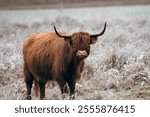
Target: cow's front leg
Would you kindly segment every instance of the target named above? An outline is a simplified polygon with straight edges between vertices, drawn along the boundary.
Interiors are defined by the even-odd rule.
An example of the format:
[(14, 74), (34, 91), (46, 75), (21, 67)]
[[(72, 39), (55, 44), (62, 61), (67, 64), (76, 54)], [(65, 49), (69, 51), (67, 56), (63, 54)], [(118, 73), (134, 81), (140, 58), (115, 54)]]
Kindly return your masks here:
[(72, 82), (68, 82), (69, 87), (70, 91), (70, 98), (68, 99), (73, 100), (75, 99), (75, 82), (73, 80)]
[(45, 84), (47, 83), (40, 81), (37, 83), (39, 84), (40, 92), (40, 98), (41, 100), (45, 99)]
[(66, 97), (67, 92), (68, 94), (68, 89), (66, 81), (62, 79), (60, 79), (57, 81), (61, 91), (63, 101)]

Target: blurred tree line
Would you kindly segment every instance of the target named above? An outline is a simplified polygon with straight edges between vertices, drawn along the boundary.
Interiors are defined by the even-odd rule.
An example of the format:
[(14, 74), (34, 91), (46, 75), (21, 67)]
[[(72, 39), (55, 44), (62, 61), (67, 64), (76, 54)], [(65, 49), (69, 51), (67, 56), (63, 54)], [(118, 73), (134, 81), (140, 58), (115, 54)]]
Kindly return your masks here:
[(48, 4), (52, 4), (65, 3), (68, 2), (66, 3), (71, 2), (79, 2), (94, 1), (101, 1), (99, 0), (0, 0), (0, 5), (35, 5)]
[(75, 5), (82, 6), (83, 2), (85, 6), (94, 6), (103, 5), (101, 6), (106, 5), (129, 5), (144, 4), (150, 4), (150, 0), (0, 0), (0, 8), (9, 6), (11, 7), (12, 6), (28, 6), (49, 5), (53, 6), (54, 5), (64, 5), (68, 4), (68, 6), (73, 6)]

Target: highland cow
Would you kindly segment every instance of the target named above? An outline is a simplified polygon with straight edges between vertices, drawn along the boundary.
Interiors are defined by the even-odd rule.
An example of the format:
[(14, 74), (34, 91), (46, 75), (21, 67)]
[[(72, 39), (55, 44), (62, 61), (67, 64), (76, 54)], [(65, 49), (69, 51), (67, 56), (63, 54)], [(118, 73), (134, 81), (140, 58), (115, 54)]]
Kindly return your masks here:
[(84, 60), (90, 53), (90, 44), (94, 44), (97, 41), (98, 37), (104, 34), (106, 27), (106, 22), (103, 29), (99, 34), (90, 34), (86, 32), (78, 32), (74, 33), (71, 35), (67, 35), (67, 33), (60, 33), (57, 31), (55, 25), (54, 28), (55, 32), (45, 33), (40, 33), (34, 34), (26, 40), (23, 46), (24, 71), (26, 87), (27, 89), (27, 99), (31, 99), (31, 92), (33, 81), (35, 84), (35, 88), (36, 92), (37, 92), (39, 88), (40, 95), (40, 99), (44, 99), (45, 97), (45, 86), (48, 80), (49, 81), (57, 81), (58, 84), (60, 88), (63, 97), (63, 94), (68, 92), (66, 85), (68, 85), (69, 89), (70, 100), (71, 99), (75, 99), (75, 85), (77, 80), (80, 79), (82, 71), (83, 71), (84, 64)]

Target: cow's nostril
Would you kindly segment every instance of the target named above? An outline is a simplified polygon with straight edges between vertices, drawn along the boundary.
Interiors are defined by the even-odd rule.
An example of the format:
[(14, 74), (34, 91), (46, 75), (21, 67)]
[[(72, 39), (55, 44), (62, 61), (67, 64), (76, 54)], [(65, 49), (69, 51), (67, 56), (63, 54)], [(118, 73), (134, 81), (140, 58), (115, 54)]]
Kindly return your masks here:
[(87, 56), (87, 51), (85, 50), (80, 50), (77, 52), (77, 56)]

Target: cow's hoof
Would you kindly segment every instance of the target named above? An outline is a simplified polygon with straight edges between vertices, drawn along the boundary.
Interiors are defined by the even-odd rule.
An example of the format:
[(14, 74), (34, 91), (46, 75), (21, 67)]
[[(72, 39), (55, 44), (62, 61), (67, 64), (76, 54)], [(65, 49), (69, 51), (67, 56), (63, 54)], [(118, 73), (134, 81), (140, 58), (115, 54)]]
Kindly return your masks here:
[(32, 100), (31, 95), (27, 95), (26, 98), (26, 100), (31, 100), (31, 98)]

